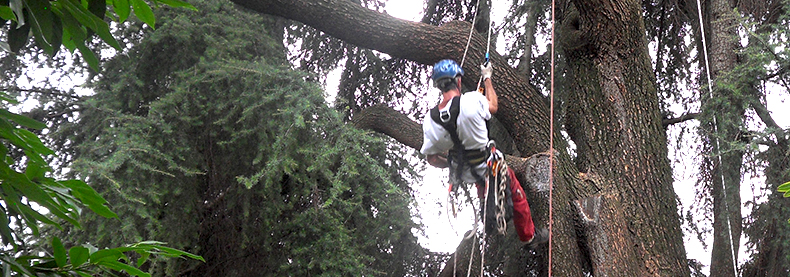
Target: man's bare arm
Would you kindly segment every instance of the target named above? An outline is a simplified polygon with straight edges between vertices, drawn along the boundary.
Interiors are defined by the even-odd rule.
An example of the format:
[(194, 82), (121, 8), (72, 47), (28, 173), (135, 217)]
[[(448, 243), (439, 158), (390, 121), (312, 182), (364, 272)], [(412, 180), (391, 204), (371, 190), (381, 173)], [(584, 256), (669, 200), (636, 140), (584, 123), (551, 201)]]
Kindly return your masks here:
[(430, 154), (432, 155), (427, 155), (426, 159), (429, 164), (435, 167), (440, 168), (445, 168), (449, 167), (449, 163), (447, 161), (446, 155), (438, 154)]
[(498, 108), (498, 98), (496, 93), (494, 89), (490, 78), (486, 78), (484, 81), (484, 85), (486, 94), (486, 98), (488, 99), (489, 105), (489, 111), (491, 114), (495, 114), (497, 112)]

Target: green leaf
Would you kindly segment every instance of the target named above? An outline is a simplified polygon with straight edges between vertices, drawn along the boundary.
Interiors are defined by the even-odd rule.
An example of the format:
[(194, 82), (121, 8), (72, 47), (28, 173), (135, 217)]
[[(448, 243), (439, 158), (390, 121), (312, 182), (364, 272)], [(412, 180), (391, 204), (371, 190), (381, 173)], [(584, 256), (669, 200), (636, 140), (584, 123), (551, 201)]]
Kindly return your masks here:
[(1, 41), (0, 42), (0, 49), (1, 49), (7, 52), (12, 52), (10, 47), (7, 42)]
[(104, 205), (107, 201), (92, 188), (82, 181), (78, 180), (67, 180), (58, 182), (72, 190), (72, 194), (90, 209), (101, 216), (108, 218), (117, 218), (117, 214), (111, 211), (108, 207)]
[(91, 254), (89, 259), (91, 263), (98, 263), (103, 261), (116, 262), (122, 257), (124, 256), (122, 252), (116, 249), (103, 249), (95, 252)]
[(58, 5), (53, 6), (53, 11), (61, 18), (64, 30), (64, 41), (66, 33), (76, 42), (83, 42), (87, 37), (85, 27), (69, 12), (64, 12), (62, 8)]
[[(58, 1), (63, 9), (65, 14), (67, 12), (72, 14), (77, 21), (86, 27), (96, 32), (103, 41), (118, 50), (122, 49), (120, 45), (110, 33), (108, 24), (91, 13), (86, 8), (81, 5), (77, 5), (69, 1)], [(91, 60), (87, 62), (91, 65)], [(87, 56), (84, 52), (83, 56)], [(96, 62), (97, 66), (98, 69), (98, 62)]]
[(18, 104), (19, 102), (15, 99), (11, 98), (5, 91), (0, 90), (0, 100), (5, 101), (12, 104)]
[(150, 277), (150, 274), (144, 272), (139, 269), (134, 267), (127, 264), (116, 261), (103, 261), (97, 264), (102, 265), (114, 270), (119, 271), (123, 271), (131, 275), (136, 276), (141, 276)]
[(0, 211), (1, 209), (3, 213), (4, 214), (0, 215), (0, 238), (2, 238), (3, 245), (5, 245), (14, 244), (13, 237), (11, 231), (9, 227), (10, 221), (8, 217), (8, 212), (3, 208), (5, 207), (0, 206)]
[(93, 70), (97, 71), (101, 70), (99, 68), (99, 61), (97, 57), (95, 55), (84, 43), (85, 42), (81, 42), (76, 44), (77, 49), (79, 50), (82, 55), (83, 58)]
[(88, 0), (88, 10), (99, 18), (103, 20), (105, 17), (107, 0)]
[(150, 255), (150, 253), (146, 251), (140, 251), (137, 253), (141, 256), (137, 261), (137, 265), (138, 269), (140, 267), (146, 262)]
[(123, 22), (127, 19), (131, 12), (130, 5), (130, 3), (126, 0), (114, 0), (113, 3), (113, 7), (116, 13), (119, 17), (119, 22)]
[(13, 121), (22, 126), (33, 129), (40, 130), (48, 127), (43, 123), (25, 116), (9, 112), (9, 111), (4, 109), (0, 109), (0, 117)]
[(89, 250), (85, 247), (80, 246), (76, 246), (69, 249), (69, 254), (71, 265), (76, 268), (87, 262), (90, 256)]
[[(36, 276), (29, 271), (27, 267), (17, 262), (17, 261), (14, 257), (10, 255), (0, 254), (0, 258), (1, 264), (8, 265), (12, 271), (19, 273), (22, 276)], [(4, 277), (7, 276), (15, 276), (17, 275), (4, 274)]]
[(48, 53), (51, 55), (54, 54), (53, 43), (54, 39), (53, 36), (53, 14), (50, 7), (50, 2), (47, 0), (29, 0), (23, 1), (27, 9), (27, 15), (33, 31), (35, 39), (38, 45)]
[(76, 45), (72, 39), (72, 37), (68, 31), (69, 30), (64, 30), (63, 37), (62, 45), (65, 47), (72, 53), (76, 50)]
[[(50, 213), (76, 226), (80, 226), (73, 211), (69, 211), (71, 207), (66, 207), (53, 201), (47, 192), (43, 190), (41, 186), (32, 182), (23, 174), (18, 173), (7, 168), (1, 168), (2, 176), (0, 176), (6, 182), (2, 182), (4, 191), (7, 184), (19, 190), (24, 197), (31, 201), (36, 203), (48, 209)], [(26, 205), (19, 205), (19, 209), (28, 221), (37, 220), (55, 226), (59, 227), (61, 226)], [(35, 226), (28, 226), (36, 232)]]
[(184, 1), (178, 0), (158, 0), (158, 2), (159, 2), (172, 7), (180, 7), (189, 9), (197, 12), (197, 8), (196, 8), (190, 4)]
[(15, 129), (14, 134), (19, 138), (26, 144), (27, 148), (33, 151), (32, 155), (51, 155), (56, 153), (44, 145), (38, 137), (38, 136), (31, 132), (27, 130), (23, 129)]
[(65, 248), (62, 243), (60, 239), (57, 237), (53, 237), (52, 239), (52, 243), (54, 255), (55, 260), (58, 267), (62, 267), (66, 265), (67, 260), (67, 256)]
[(16, 17), (13, 12), (13, 11), (10, 7), (6, 6), (0, 6), (0, 18), (1, 18), (5, 20), (11, 20), (16, 21)]
[(790, 181), (780, 185), (777, 189), (780, 192), (786, 192), (790, 191)]
[(198, 260), (205, 262), (205, 261), (202, 256), (197, 255), (193, 254), (180, 250), (172, 248), (159, 245), (153, 247), (168, 254), (168, 256), (174, 257), (179, 256), (186, 256), (186, 257)]
[(12, 22), (9, 28), (8, 35), (8, 41), (9, 47), (12, 52), (17, 52), (27, 44), (31, 26), (30, 24), (26, 24), (18, 26), (16, 22)]
[(152, 10), (144, 0), (131, 0), (132, 6), (134, 10), (135, 15), (142, 21), (153, 28), (155, 28), (155, 18)]
[(14, 13), (16, 15), (16, 19), (15, 22), (22, 26), (26, 25), (25, 22), (24, 14), (23, 9), (24, 5), (22, 1), (23, 0), (10, 0), (8, 6)]

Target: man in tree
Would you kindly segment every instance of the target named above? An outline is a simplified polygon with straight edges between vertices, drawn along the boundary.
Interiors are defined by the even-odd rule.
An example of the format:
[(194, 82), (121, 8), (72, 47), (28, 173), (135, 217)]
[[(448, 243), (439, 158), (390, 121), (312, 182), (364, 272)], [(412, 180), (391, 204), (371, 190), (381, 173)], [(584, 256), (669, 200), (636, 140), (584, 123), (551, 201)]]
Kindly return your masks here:
[[(450, 168), (449, 182), (452, 190), (465, 183), (475, 183), (482, 203), (481, 207), (491, 207), (486, 194), (485, 179), (488, 175), (489, 166), (486, 160), (493, 156), (504, 157), (500, 152), (491, 153), (486, 123), (498, 109), (498, 98), (492, 84), (491, 77), (493, 70), (491, 62), (481, 66), (481, 75), (483, 79), (485, 94), (470, 92), (461, 95), (461, 78), (465, 72), (454, 60), (442, 60), (434, 65), (432, 77), (434, 85), (442, 91), (442, 102), (430, 111), (430, 115), (425, 117), (423, 124), (424, 138), (421, 153), (426, 154), (428, 163), (439, 168)], [(524, 192), (512, 169), (507, 168), (506, 180), (509, 180), (509, 193), (512, 204), (513, 221), (520, 240), (529, 248), (545, 243), (548, 239), (547, 229), (536, 230)], [(486, 224), (486, 232), (493, 228), (490, 219)], [(488, 219), (490, 208), (483, 217)]]

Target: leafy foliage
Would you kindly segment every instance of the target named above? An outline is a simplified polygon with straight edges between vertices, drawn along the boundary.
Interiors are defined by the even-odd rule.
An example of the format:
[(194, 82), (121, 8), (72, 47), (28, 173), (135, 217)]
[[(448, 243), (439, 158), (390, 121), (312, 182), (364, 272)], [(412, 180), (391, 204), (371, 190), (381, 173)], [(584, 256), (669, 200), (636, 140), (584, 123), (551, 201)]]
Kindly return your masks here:
[[(42, 274), (53, 274), (59, 276), (69, 276), (76, 274), (87, 276), (97, 270), (111, 270), (122, 271), (135, 276), (151, 276), (138, 268), (142, 263), (136, 266), (128, 264), (128, 256), (123, 252), (135, 252), (144, 257), (154, 254), (170, 257), (186, 256), (194, 259), (203, 260), (199, 256), (164, 246), (158, 242), (143, 242), (119, 248), (102, 249), (80, 246), (71, 247), (68, 252), (58, 237), (52, 237), (53, 255), (45, 255), (25, 254), (24, 235), (11, 229), (13, 225), (24, 227), (35, 236), (39, 236), (39, 225), (44, 224), (62, 228), (61, 224), (46, 214), (53, 214), (55, 218), (80, 227), (78, 220), (82, 204), (98, 215), (107, 218), (119, 218), (105, 205), (107, 201), (86, 183), (78, 179), (60, 180), (48, 176), (51, 169), (43, 156), (55, 154), (47, 147), (27, 128), (39, 130), (45, 128), (45, 124), (0, 108), (0, 137), (4, 143), (0, 145), (0, 179), (2, 183), (0, 187), (0, 209), (4, 213), (0, 217), (0, 236), (4, 247), (0, 254), (0, 261), (3, 261), (5, 274), (17, 274), (21, 276), (38, 276)], [(10, 154), (16, 149), (23, 151), (25, 156), (20, 157)], [(4, 95), (2, 100), (14, 102)], [(24, 170), (19, 169), (24, 163)]]
[(788, 198), (786, 197), (790, 197), (790, 182), (786, 182), (778, 187), (777, 190), (779, 192), (783, 193), (783, 197)]
[[(150, 260), (145, 265), (154, 275), (247, 276), (260, 274), (305, 276), (315, 274), (365, 276), (417, 274), (422, 268), (423, 251), (412, 234), (418, 227), (412, 220), (412, 199), (406, 180), (415, 177), (403, 158), (393, 154), (382, 140), (344, 124), (340, 115), (326, 104), (323, 94), (310, 75), (288, 68), (283, 44), (271, 38), (276, 20), (242, 12), (225, 1), (194, 1), (200, 11), (164, 10), (156, 29), (126, 54), (111, 58), (93, 87), (97, 94), (79, 99), (80, 115), (55, 129), (52, 140), (65, 142), (57, 150), (69, 153), (73, 175), (83, 177), (104, 194), (124, 221), (107, 221), (95, 216), (86, 217), (84, 231), (66, 230), (70, 239), (92, 238), (97, 245), (112, 245), (147, 238), (166, 241), (172, 246), (201, 254), (207, 261), (206, 265), (182, 260)], [(59, 114), (57, 110), (45, 110), (45, 114)]]
[[(37, 46), (50, 56), (54, 56), (62, 46), (67, 48), (71, 52), (79, 50), (83, 58), (94, 70), (98, 70), (99, 62), (97, 56), (86, 46), (92, 39), (92, 34), (98, 35), (100, 39), (117, 50), (121, 50), (121, 44), (111, 35), (109, 24), (104, 21), (105, 16), (120, 23), (124, 22), (130, 14), (132, 9), (137, 17), (151, 27), (155, 27), (155, 17), (148, 3), (143, 0), (93, 0), (83, 1), (61, 0), (57, 1), (39, 0), (2, 0), (0, 4), (0, 22), (4, 27), (8, 21), (8, 29), (7, 42), (0, 43), (0, 47), (7, 51), (16, 52), (25, 47), (31, 33)], [(190, 4), (180, 0), (152, 0), (155, 5), (162, 4), (179, 7), (194, 9)]]

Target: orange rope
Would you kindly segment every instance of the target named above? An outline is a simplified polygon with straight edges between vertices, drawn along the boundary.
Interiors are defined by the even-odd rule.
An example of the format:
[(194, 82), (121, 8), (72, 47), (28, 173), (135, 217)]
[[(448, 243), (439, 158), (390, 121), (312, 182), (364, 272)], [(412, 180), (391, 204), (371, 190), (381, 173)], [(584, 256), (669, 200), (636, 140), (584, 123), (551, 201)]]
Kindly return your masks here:
[(554, 148), (553, 138), (554, 130), (554, 63), (555, 27), (554, 29), (555, 21), (555, 0), (552, 0), (552, 7), (551, 18), (552, 22), (551, 33), (551, 62), (550, 77), (551, 81), (550, 94), (550, 132), (549, 136), (550, 144), (550, 157), (549, 180), (549, 219), (548, 262), (548, 276), (552, 277), (552, 238), (553, 216), (553, 210), (552, 206), (553, 198), (553, 178), (554, 156), (553, 148)]

